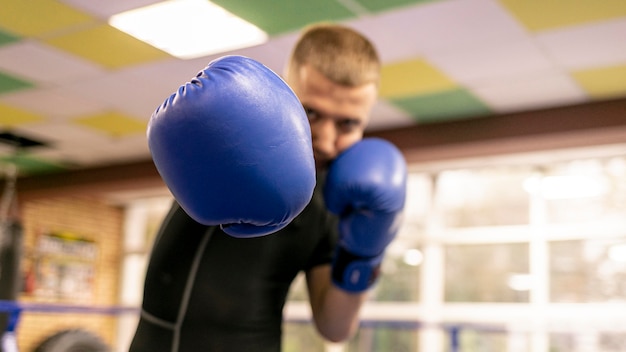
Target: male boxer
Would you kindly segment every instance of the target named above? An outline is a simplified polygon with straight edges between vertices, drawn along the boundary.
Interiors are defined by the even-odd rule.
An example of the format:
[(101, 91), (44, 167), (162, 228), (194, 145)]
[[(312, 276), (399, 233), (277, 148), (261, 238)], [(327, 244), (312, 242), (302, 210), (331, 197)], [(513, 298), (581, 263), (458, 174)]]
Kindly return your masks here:
[(362, 139), (370, 112), (377, 98), (380, 64), (375, 48), (367, 39), (353, 30), (338, 25), (322, 24), (306, 28), (293, 51), (285, 75), (292, 94), (262, 65), (243, 57), (227, 57), (213, 62), (190, 83), (182, 87), (155, 112), (149, 125), (148, 138), (154, 161), (176, 200), (157, 235), (146, 276), (142, 314), (130, 352), (251, 351), (281, 351), (282, 311), (291, 282), (299, 272), (304, 271), (315, 325), (322, 336), (331, 341), (343, 341), (350, 337), (358, 326), (358, 314), (369, 288), (375, 283), (385, 248), (396, 234), (405, 198), (406, 169), (401, 154), (390, 143), (377, 139)]

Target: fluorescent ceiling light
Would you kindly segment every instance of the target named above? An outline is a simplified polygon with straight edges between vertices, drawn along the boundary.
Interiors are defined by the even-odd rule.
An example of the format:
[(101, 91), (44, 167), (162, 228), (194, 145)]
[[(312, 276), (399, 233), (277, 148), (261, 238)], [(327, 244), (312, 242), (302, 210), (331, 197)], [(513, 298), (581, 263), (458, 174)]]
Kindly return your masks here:
[(131, 10), (112, 16), (109, 20), (110, 25), (170, 54), (181, 59), (189, 59), (261, 44), (267, 40), (267, 34), (255, 26), (232, 14), (220, 7), (206, 0), (170, 0)]

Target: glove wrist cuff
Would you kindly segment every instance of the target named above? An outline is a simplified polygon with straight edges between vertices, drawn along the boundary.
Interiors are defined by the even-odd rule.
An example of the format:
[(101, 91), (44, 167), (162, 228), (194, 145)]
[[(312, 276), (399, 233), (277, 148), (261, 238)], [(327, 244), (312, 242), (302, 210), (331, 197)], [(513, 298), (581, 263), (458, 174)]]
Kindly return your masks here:
[(380, 274), (380, 268), (383, 257), (383, 253), (376, 256), (370, 257), (361, 256), (351, 253), (342, 247), (338, 247), (333, 261), (332, 270), (332, 282), (339, 288), (349, 292), (358, 293), (365, 291), (375, 284)]

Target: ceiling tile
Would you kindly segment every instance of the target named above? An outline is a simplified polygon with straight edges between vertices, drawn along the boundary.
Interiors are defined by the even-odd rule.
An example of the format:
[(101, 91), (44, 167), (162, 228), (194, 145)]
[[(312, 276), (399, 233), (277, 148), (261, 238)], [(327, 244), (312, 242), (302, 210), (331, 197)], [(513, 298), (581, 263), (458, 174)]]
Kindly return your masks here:
[(614, 98), (619, 96), (626, 95), (626, 64), (624, 65), (578, 71), (571, 74), (574, 78), (591, 97), (598, 99)]
[(19, 174), (22, 175), (52, 173), (61, 171), (65, 169), (62, 165), (48, 160), (38, 158), (38, 157), (24, 153), (14, 154), (16, 155), (4, 156), (0, 156), (0, 164), (10, 164), (16, 166)]
[(57, 144), (54, 149), (49, 148), (43, 149), (34, 149), (32, 154), (40, 158), (53, 161), (68, 166), (89, 167), (120, 163), (136, 160), (146, 160), (150, 158), (150, 153), (147, 146), (147, 140), (145, 135), (138, 135), (119, 137), (114, 139), (108, 138), (103, 142), (101, 134), (93, 142), (89, 143), (82, 142), (64, 143)]
[(413, 114), (419, 123), (426, 123), (437, 122), (468, 118), (468, 117), (485, 116), (491, 114), (490, 109), (483, 103), (470, 93), (462, 89), (456, 89), (443, 92), (413, 96), (397, 99), (392, 99), (393, 103), (409, 113)]
[(150, 45), (120, 31), (106, 24), (91, 27), (83, 30), (73, 32), (46, 40), (48, 44), (95, 62), (110, 68), (118, 68), (126, 66), (170, 57), (168, 54)]
[(371, 119), (367, 127), (367, 131), (371, 131), (384, 129), (404, 127), (410, 125), (415, 124), (416, 120), (410, 114), (403, 110), (386, 101), (381, 99), (377, 103), (374, 107), (371, 114)]
[(296, 32), (286, 34), (272, 37), (269, 41), (262, 45), (251, 47), (241, 49), (232, 53), (250, 57), (262, 63), (281, 76), (287, 63), (288, 57), (298, 38), (299, 33)]
[(482, 80), (499, 78), (503, 79), (512, 76), (549, 69), (553, 67), (552, 63), (537, 46), (534, 42), (529, 40), (515, 41), (495, 46), (476, 47), (468, 50), (429, 55), (426, 56), (427, 60), (458, 82), (466, 84), (479, 82)]
[(3, 9), (0, 13), (0, 27), (8, 30), (14, 33), (25, 36), (40, 36), (57, 32), (82, 25), (93, 21), (93, 18), (87, 14), (65, 5), (54, 0), (31, 0), (27, 1), (19, 0), (3, 0), (2, 5)]
[(40, 116), (32, 113), (9, 105), (4, 104), (0, 104), (0, 126), (3, 128), (18, 126), (18, 125), (31, 123), (41, 121), (44, 119)]
[[(183, 79), (182, 73), (179, 80), (176, 75), (171, 76), (163, 71), (159, 71), (159, 66), (151, 66), (151, 69), (124, 69), (90, 81), (85, 80), (66, 85), (62, 88), (64, 93), (71, 96), (80, 96), (92, 101), (97, 102), (107, 107), (111, 110), (116, 110), (139, 118), (148, 119), (156, 108), (163, 103), (166, 98), (176, 91), (178, 87), (194, 76), (199, 69), (190, 70)], [(159, 72), (163, 72), (163, 80), (160, 79)]]
[(626, 18), (618, 20), (598, 23), (585, 26), (572, 27), (544, 32), (536, 36), (537, 41), (557, 64), (569, 69), (578, 69), (589, 68), (626, 63)]
[(104, 1), (82, 0), (62, 0), (60, 1), (66, 4), (71, 5), (95, 16), (103, 19), (107, 19), (113, 15), (124, 11), (145, 6), (161, 1), (163, 0), (110, 0)]
[(412, 57), (451, 51), (456, 51), (488, 44), (497, 45), (526, 38), (526, 34), (522, 27), (503, 9), (491, 0), (449, 0), (417, 5), (384, 13), (379, 16), (372, 16), (349, 22), (353, 26), (369, 36), (376, 44), (383, 61), (392, 62)]
[(52, 47), (33, 41), (27, 40), (0, 47), (0, 69), (1, 69), (40, 84), (62, 83), (105, 73), (98, 65)]
[(19, 90), (32, 87), (33, 86), (31, 83), (2, 72), (0, 72), (0, 94)]
[(115, 112), (105, 113), (72, 120), (78, 124), (104, 133), (114, 137), (118, 137), (135, 134), (145, 134), (147, 123), (146, 121), (140, 120)]
[(255, 2), (248, 0), (212, 0), (212, 2), (224, 8), (230, 12), (254, 24), (269, 34), (273, 35), (287, 32), (299, 29), (307, 24), (320, 21), (337, 21), (356, 16), (338, 1), (334, 0), (268, 0), (264, 1), (262, 6), (255, 6)]
[(17, 132), (37, 139), (46, 141), (49, 146), (54, 149), (65, 148), (77, 148), (100, 144), (104, 145), (110, 143), (111, 139), (107, 136), (92, 129), (88, 128), (68, 122), (58, 121), (42, 121), (44, 122), (15, 127)]
[(472, 92), (492, 108), (495, 112), (504, 113), (534, 109), (553, 107), (559, 105), (568, 105), (583, 102), (588, 99), (586, 95), (573, 79), (558, 70), (554, 69), (549, 71), (530, 73), (515, 77), (511, 77), (505, 81), (482, 82), (479, 86), (471, 87)]
[(61, 120), (81, 116), (94, 114), (107, 108), (107, 105), (68, 93), (64, 92), (57, 88), (45, 88), (43, 89), (37, 89), (21, 90), (14, 93), (6, 94), (0, 96), (0, 102), (2, 102), (40, 115)]
[(101, 162), (117, 163), (135, 160), (145, 160), (150, 158), (150, 153), (148, 148), (147, 139), (144, 132), (144, 134), (132, 135), (117, 139), (116, 141), (105, 146), (99, 147), (98, 154)]
[(397, 98), (419, 94), (449, 90), (456, 87), (455, 83), (439, 70), (423, 60), (412, 60), (383, 66), (381, 79), (380, 96), (386, 98)]
[(378, 12), (391, 9), (418, 3), (424, 3), (438, 1), (440, 0), (354, 0), (369, 11), (372, 12)]
[(49, 147), (43, 148), (33, 148), (30, 152), (40, 158), (54, 161), (58, 163), (78, 165), (83, 165), (90, 163), (90, 159), (97, 159), (96, 154), (102, 152), (104, 148), (112, 143), (111, 137), (91, 128), (87, 128), (74, 124), (64, 122), (44, 121), (46, 122), (27, 125), (18, 126), (15, 130), (19, 133), (31, 136), (38, 139), (47, 141)]
[(0, 30), (0, 46), (6, 45), (7, 44), (12, 43), (19, 40), (19, 37), (16, 36), (7, 32)]
[(622, 0), (604, 0), (600, 1), (590, 0), (569, 0), (565, 3), (558, 1), (534, 0), (498, 0), (508, 9), (531, 31), (538, 31), (598, 21), (626, 16), (626, 1)]

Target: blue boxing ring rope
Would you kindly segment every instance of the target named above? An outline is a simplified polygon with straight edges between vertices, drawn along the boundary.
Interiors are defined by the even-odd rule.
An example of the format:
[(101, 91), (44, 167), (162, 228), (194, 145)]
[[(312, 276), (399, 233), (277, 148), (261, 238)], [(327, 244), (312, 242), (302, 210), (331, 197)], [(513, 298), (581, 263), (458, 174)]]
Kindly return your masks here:
[(0, 300), (0, 312), (8, 314), (8, 323), (6, 328), (2, 335), (1, 351), (6, 352), (18, 352), (16, 337), (16, 332), (20, 317), (23, 312), (50, 313), (69, 313), (88, 314), (111, 315), (117, 315), (125, 313), (139, 313), (140, 309), (136, 307), (108, 306), (85, 306), (57, 304), (31, 303), (19, 303), (14, 301)]
[[(106, 315), (139, 314), (141, 308), (128, 306), (86, 306), (66, 304), (36, 303), (19, 302), (7, 300), (0, 300), (0, 313), (6, 313), (9, 317), (7, 327), (3, 333), (0, 347), (2, 352), (19, 352), (16, 339), (16, 332), (21, 314), (25, 312), (40, 313), (65, 313)], [(507, 329), (501, 326), (466, 323), (428, 323), (416, 321), (389, 321), (369, 320), (365, 319), (360, 322), (360, 327), (381, 327), (418, 330), (424, 328), (437, 328), (443, 330), (448, 336), (448, 352), (461, 352), (460, 335), (464, 330), (470, 330), (495, 333), (506, 333)], [(286, 322), (300, 324), (311, 324), (310, 319), (286, 319)]]

